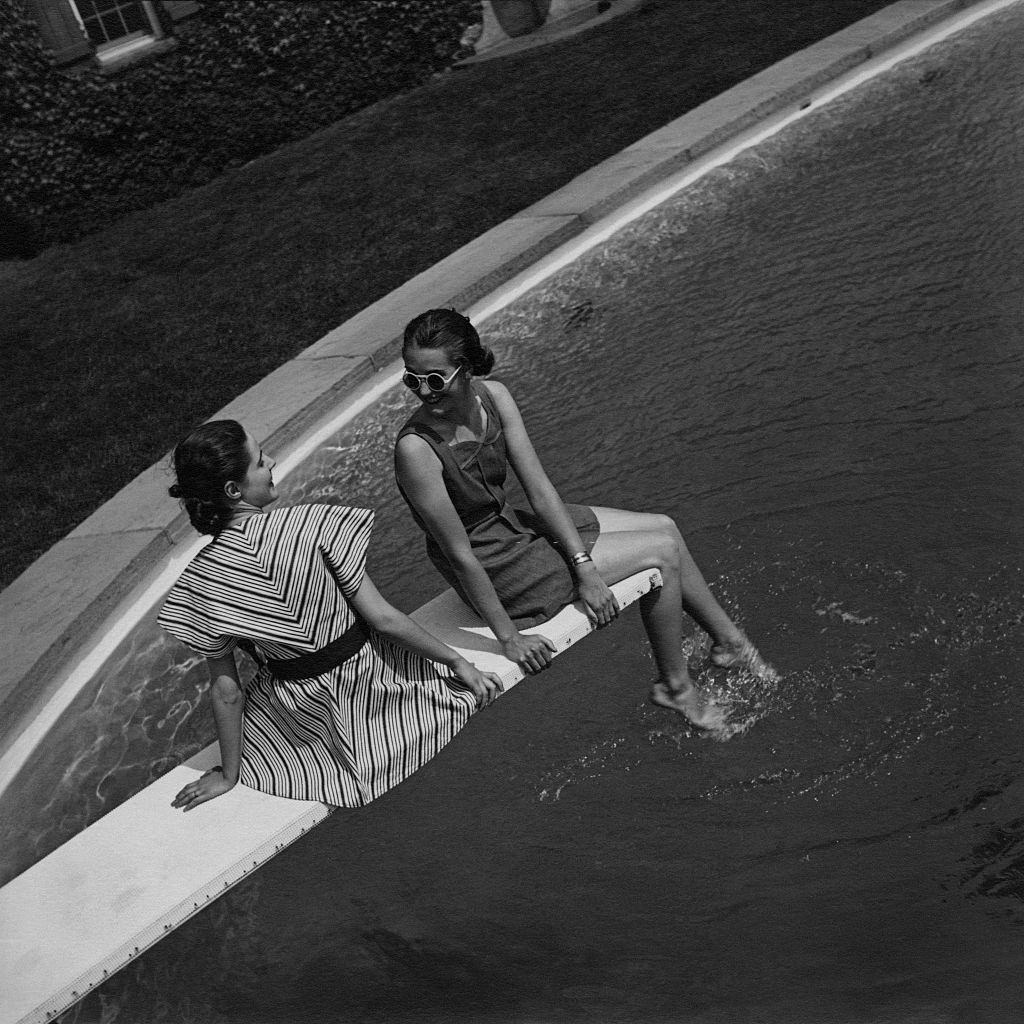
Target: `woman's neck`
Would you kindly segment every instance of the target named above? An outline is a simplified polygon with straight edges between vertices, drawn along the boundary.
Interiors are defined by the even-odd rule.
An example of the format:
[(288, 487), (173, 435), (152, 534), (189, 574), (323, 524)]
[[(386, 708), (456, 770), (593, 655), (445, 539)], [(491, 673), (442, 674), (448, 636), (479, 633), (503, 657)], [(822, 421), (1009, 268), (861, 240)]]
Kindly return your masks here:
[(229, 525), (239, 525), (254, 515), (258, 515), (263, 513), (263, 509), (241, 499), (234, 507), (231, 517), (229, 520)]
[(454, 403), (444, 418), (454, 426), (463, 426), (474, 432), (480, 429), (486, 417), (482, 403), (476, 390), (471, 383), (467, 383), (461, 401)]

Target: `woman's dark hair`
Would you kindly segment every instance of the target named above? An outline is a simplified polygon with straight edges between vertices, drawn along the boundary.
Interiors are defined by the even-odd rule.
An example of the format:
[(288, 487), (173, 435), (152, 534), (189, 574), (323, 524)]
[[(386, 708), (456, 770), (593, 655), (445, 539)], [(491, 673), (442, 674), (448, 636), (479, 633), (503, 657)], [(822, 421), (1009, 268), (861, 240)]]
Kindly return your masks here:
[(411, 347), (444, 350), (453, 365), (465, 366), (473, 376), (484, 376), (493, 370), (495, 358), (491, 350), (482, 345), (478, 333), (468, 318), (453, 309), (431, 309), (419, 315), (409, 322), (404, 331), (403, 351)]
[(169, 495), (180, 499), (193, 527), (202, 534), (217, 535), (226, 526), (235, 508), (223, 488), (228, 481), (242, 481), (246, 476), (251, 458), (244, 428), (235, 420), (220, 420), (204, 423), (176, 445), (173, 454), (173, 464), (177, 482), (169, 488)]

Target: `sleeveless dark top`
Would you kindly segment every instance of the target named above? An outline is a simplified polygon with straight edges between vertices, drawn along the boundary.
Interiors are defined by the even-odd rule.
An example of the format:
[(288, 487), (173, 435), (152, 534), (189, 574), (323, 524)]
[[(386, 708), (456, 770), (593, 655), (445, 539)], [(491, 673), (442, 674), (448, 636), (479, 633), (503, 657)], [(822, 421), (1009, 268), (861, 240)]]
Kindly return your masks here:
[[(544, 622), (577, 596), (574, 578), (559, 544), (543, 534), (543, 524), (532, 512), (511, 507), (506, 498), (507, 452), (499, 414), (487, 387), (473, 385), (473, 392), (479, 397), (488, 418), (483, 439), (449, 444), (417, 410), (401, 429), (397, 439), (411, 433), (427, 442), (440, 460), (445, 487), (466, 530), (473, 551), (487, 573), (505, 610), (520, 629)], [(469, 607), (473, 606), (452, 568), (399, 484), (399, 488), (420, 528), (426, 533), (428, 558)], [(590, 506), (565, 505), (587, 551), (592, 549), (601, 529)]]

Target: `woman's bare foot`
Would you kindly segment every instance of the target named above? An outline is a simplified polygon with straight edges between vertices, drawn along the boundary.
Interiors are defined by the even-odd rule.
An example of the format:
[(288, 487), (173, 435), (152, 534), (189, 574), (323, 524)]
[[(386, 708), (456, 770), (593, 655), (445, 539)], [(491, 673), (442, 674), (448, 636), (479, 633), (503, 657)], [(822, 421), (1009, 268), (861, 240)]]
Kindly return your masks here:
[(752, 642), (742, 633), (738, 633), (736, 639), (727, 643), (716, 642), (710, 650), (710, 661), (718, 667), (725, 668), (743, 667), (747, 669), (757, 678), (766, 682), (776, 682), (779, 677), (778, 673), (760, 654)]
[(693, 725), (698, 728), (711, 731), (721, 730), (725, 727), (727, 710), (694, 685), (682, 690), (672, 690), (665, 681), (659, 680), (653, 686), (650, 699), (654, 704), (681, 713)]

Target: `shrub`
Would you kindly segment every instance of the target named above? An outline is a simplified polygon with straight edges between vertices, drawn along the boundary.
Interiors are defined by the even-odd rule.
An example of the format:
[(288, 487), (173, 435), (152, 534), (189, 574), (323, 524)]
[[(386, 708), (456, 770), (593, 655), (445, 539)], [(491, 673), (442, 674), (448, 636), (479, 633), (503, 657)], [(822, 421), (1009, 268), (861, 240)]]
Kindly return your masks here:
[(74, 239), (131, 210), (142, 209), (318, 129), (359, 108), (421, 83), (453, 62), (465, 27), (480, 17), (478, 0), (347, 0), (346, 4), (268, 0), (206, 0), (201, 13), (189, 22), (177, 48), (154, 61), (108, 77), (91, 67), (70, 73), (53, 68), (38, 39), (38, 31), (17, 0), (0, 0), (0, 175), (2, 179), (0, 245), (9, 250)]

